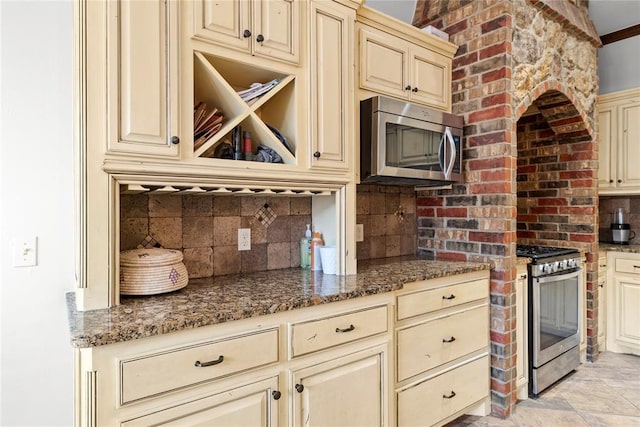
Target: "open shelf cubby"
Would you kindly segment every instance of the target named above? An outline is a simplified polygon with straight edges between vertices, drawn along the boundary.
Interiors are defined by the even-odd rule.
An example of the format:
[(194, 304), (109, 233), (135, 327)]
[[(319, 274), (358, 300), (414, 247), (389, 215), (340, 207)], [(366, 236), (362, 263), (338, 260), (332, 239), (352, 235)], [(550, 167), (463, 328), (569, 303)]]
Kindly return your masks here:
[[(222, 117), (222, 125), (218, 131), (203, 142), (194, 146), (194, 157), (213, 157), (217, 146), (224, 143), (231, 143), (233, 130), (239, 126), (245, 131), (251, 132), (253, 153), (255, 154), (259, 145), (267, 146), (279, 154), (285, 164), (296, 164), (296, 140), (297, 134), (295, 76), (264, 69), (199, 52), (194, 52), (194, 107), (201, 103), (205, 104), (209, 112), (215, 108)], [(253, 83), (266, 83), (278, 79), (277, 84), (267, 92), (246, 103), (237, 92), (250, 88)], [(277, 130), (284, 138), (284, 144), (269, 127)]]

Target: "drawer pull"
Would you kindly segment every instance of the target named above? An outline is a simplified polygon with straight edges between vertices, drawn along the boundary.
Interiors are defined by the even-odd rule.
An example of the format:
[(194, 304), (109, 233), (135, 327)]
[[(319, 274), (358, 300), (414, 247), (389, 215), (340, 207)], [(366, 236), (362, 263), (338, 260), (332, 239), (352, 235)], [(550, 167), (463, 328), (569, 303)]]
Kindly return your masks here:
[(342, 329), (340, 328), (336, 328), (335, 331), (337, 333), (343, 333), (350, 332), (354, 330), (355, 330), (355, 326), (352, 324), (347, 328)]
[(448, 395), (443, 394), (442, 397), (445, 399), (450, 399), (456, 396), (456, 393), (454, 391), (450, 391), (452, 392)]
[(274, 400), (279, 400), (281, 397), (281, 392), (277, 390), (273, 390), (275, 391), (272, 391), (272, 396)]
[(447, 339), (442, 339), (442, 342), (445, 343), (450, 343), (455, 341), (456, 340), (455, 337), (452, 336), (451, 338)]
[(195, 364), (196, 367), (206, 367), (216, 365), (222, 363), (224, 359), (224, 355), (220, 355), (218, 359), (212, 361), (206, 362), (204, 362), (196, 361)]
[(295, 388), (298, 393), (302, 393), (304, 389), (304, 386), (301, 384), (297, 384), (296, 383)]
[(640, 268), (640, 266), (638, 265), (633, 265), (634, 268)]
[(445, 300), (451, 300), (455, 299), (455, 295), (452, 294), (448, 296), (442, 296), (442, 299)]

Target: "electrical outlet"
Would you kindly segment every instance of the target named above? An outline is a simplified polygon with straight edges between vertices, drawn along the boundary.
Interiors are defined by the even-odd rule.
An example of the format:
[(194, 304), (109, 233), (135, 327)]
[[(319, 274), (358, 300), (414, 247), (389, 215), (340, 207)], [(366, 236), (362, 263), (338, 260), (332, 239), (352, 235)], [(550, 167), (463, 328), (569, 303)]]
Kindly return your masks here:
[(243, 251), (250, 250), (251, 248), (251, 229), (249, 228), (240, 228), (242, 229), (238, 229), (238, 249), (239, 251)]
[(361, 242), (365, 239), (364, 238), (363, 224), (356, 224), (355, 234), (355, 238), (356, 242)]

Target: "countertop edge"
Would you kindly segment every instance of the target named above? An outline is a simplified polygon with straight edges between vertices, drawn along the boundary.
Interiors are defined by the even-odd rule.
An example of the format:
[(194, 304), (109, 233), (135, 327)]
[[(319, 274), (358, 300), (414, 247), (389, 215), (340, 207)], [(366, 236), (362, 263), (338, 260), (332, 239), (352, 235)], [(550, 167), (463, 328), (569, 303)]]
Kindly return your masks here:
[[(283, 295), (263, 301), (250, 301), (243, 307), (242, 302), (238, 302), (237, 307), (209, 312), (195, 312), (187, 307), (183, 307), (184, 313), (167, 310), (165, 314), (156, 312), (153, 319), (150, 314), (154, 311), (151, 301), (161, 301), (162, 297), (134, 300), (136, 304), (134, 309), (122, 304), (113, 308), (78, 312), (74, 292), (68, 292), (66, 296), (71, 342), (73, 348), (87, 348), (123, 342), (238, 320), (251, 318), (325, 304), (400, 290), (408, 283), (492, 269), (494, 264), (487, 262), (445, 262), (412, 260), (410, 264), (397, 263), (402, 267), (409, 266), (420, 271), (413, 271), (409, 268), (402, 268), (400, 272), (391, 271), (388, 264), (373, 265), (363, 273), (350, 276), (333, 276), (338, 282), (348, 282), (348, 289), (340, 290), (324, 295), (318, 293), (291, 295)], [(136, 315), (136, 306), (144, 306), (148, 302), (150, 306), (146, 311), (140, 309), (140, 314)], [(415, 263), (425, 263), (422, 267)]]

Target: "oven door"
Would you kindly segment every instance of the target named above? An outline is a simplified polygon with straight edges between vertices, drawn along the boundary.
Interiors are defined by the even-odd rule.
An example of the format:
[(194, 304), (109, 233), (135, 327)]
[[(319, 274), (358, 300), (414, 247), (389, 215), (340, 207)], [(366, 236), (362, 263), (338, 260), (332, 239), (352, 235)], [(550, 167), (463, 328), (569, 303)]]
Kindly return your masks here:
[(579, 344), (579, 332), (580, 328), (579, 311), (580, 298), (579, 293), (582, 279), (581, 268), (569, 273), (533, 278), (532, 290), (533, 302), (532, 324), (533, 366), (539, 367), (575, 346)]

